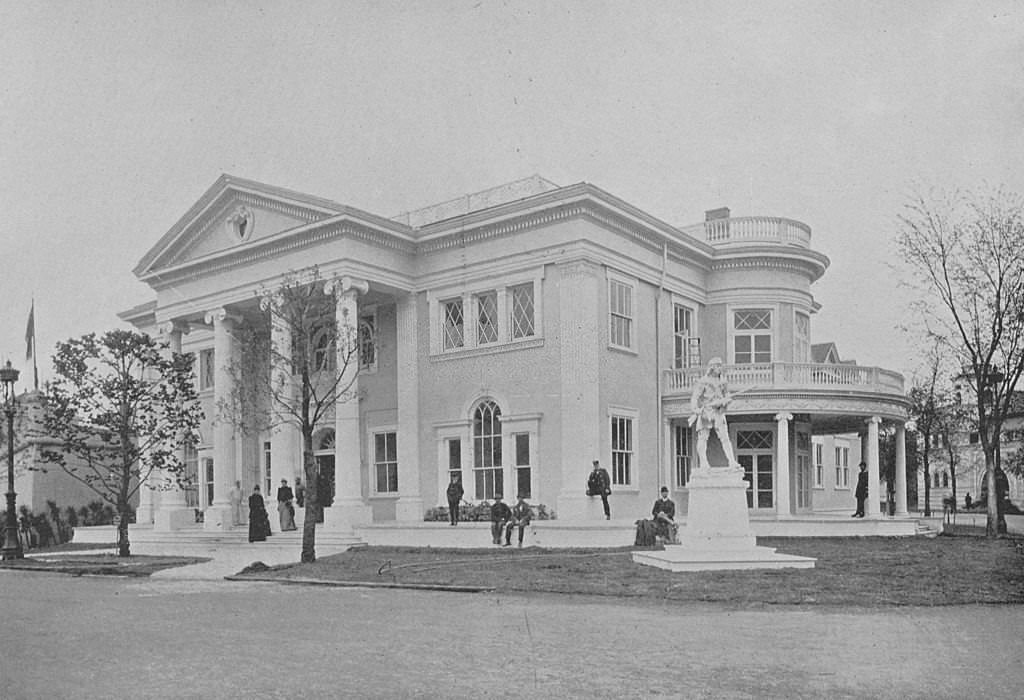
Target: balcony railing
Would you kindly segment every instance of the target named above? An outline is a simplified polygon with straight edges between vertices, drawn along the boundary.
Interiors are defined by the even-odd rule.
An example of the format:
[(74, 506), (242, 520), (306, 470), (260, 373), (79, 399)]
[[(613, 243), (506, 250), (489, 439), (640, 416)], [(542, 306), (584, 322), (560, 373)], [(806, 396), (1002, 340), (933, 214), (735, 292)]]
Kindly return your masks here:
[(712, 245), (723, 245), (731, 243), (742, 243), (763, 241), (794, 245), (806, 248), (810, 248), (811, 228), (804, 223), (791, 219), (776, 217), (754, 216), (716, 219), (683, 228), (681, 231), (697, 238), (703, 238)]
[[(904, 395), (903, 376), (896, 372), (876, 367), (831, 364), (774, 362), (762, 364), (724, 365), (723, 371), (726, 381), (732, 391), (762, 389), (854, 390), (900, 396)], [(669, 370), (665, 371), (665, 394), (688, 394), (696, 380), (704, 374), (705, 368)]]

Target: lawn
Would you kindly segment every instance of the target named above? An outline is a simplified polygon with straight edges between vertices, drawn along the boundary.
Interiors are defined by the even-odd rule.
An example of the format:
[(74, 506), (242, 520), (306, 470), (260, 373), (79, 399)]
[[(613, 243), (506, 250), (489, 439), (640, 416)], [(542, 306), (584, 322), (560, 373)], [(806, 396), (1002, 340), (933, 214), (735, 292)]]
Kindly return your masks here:
[(816, 557), (816, 568), (809, 570), (768, 570), (674, 573), (634, 563), (630, 555), (635, 548), (608, 549), (457, 549), (366, 547), (323, 558), (313, 563), (276, 567), (250, 575), (264, 579), (476, 587), (503, 592), (578, 594), (680, 602), (714, 602), (738, 605), (787, 604), (822, 606), (857, 606), (946, 605), (1024, 602), (1024, 559), (1014, 539), (989, 540), (973, 537), (940, 537), (936, 538), (761, 538), (757, 544), (777, 548), (780, 553)]

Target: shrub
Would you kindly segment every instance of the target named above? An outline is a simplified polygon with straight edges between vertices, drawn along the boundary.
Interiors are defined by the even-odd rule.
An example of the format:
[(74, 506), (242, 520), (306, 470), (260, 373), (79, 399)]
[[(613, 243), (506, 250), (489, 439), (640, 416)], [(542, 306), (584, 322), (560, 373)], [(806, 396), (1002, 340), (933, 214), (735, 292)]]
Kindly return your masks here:
[[(460, 504), (459, 519), (463, 522), (489, 522), (491, 505), (489, 501), (485, 500), (475, 504), (464, 501)], [(449, 507), (442, 506), (432, 508), (426, 511), (424, 518), (424, 522), (449, 522)], [(556, 520), (556, 512), (544, 504), (532, 505), (535, 520)]]

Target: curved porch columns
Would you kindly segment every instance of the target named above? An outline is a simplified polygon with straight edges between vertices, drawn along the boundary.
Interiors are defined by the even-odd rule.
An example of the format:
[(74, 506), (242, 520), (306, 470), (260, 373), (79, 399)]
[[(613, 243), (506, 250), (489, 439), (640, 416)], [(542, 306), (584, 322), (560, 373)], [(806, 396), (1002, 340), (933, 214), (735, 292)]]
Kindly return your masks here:
[(908, 516), (907, 499), (906, 452), (905, 423), (897, 423), (895, 431), (895, 516)]
[(791, 518), (790, 479), (789, 422), (794, 416), (789, 413), (779, 413), (774, 416), (777, 426), (776, 444), (777, 466), (776, 470), (777, 478), (776, 490), (777, 494), (776, 507), (776, 512), (779, 519)]
[(866, 453), (867, 457), (866, 461), (868, 468), (868, 495), (865, 505), (865, 518), (879, 518), (881, 514), (879, 509), (880, 495), (877, 491), (880, 487), (879, 448), (879, 426), (882, 419), (877, 416), (873, 416), (867, 420)]

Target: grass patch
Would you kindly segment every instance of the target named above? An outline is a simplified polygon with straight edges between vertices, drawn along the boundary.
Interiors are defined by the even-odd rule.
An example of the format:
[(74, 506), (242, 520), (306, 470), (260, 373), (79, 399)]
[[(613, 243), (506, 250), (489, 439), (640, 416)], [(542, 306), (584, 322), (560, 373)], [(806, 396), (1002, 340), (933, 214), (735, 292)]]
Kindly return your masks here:
[(950, 605), (1024, 602), (1024, 560), (1014, 540), (943, 537), (935, 538), (759, 538), (758, 545), (776, 547), (779, 552), (817, 558), (816, 568), (809, 570), (766, 570), (676, 573), (633, 563), (630, 549), (551, 549), (529, 548), (521, 550), (366, 547), (323, 558), (313, 563), (277, 567), (259, 574), (260, 578), (485, 587), (501, 592), (580, 594), (682, 602), (712, 602), (738, 605), (777, 604), (848, 606)]
[[(161, 556), (138, 556), (120, 557), (116, 555), (116, 546), (110, 553), (90, 554), (74, 554), (72, 550), (56, 547), (44, 550), (32, 550), (33, 556), (25, 559), (4, 561), (0, 562), (0, 569), (9, 569), (35, 571), (43, 571), (81, 576), (86, 575), (103, 575), (145, 577), (160, 570), (198, 563), (209, 560), (204, 558)], [(91, 549), (98, 549), (94, 544)]]

